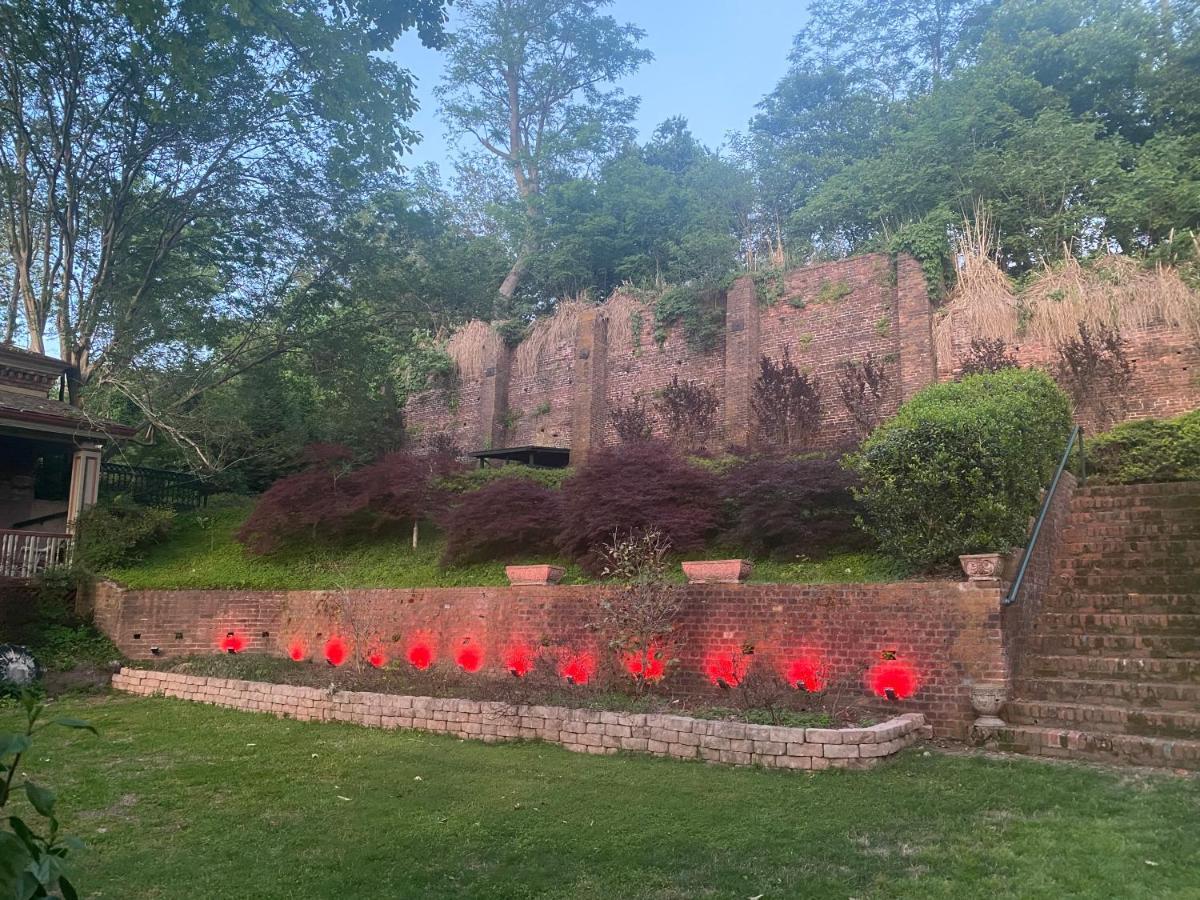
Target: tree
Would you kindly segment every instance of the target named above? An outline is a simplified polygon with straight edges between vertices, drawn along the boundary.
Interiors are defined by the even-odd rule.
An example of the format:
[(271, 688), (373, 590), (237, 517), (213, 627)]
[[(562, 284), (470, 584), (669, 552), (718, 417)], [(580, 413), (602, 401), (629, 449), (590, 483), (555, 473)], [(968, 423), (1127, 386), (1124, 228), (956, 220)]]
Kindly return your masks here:
[(75, 368), (70, 397), (78, 404), (82, 387), (100, 375), (153, 355), (171, 355), (189, 327), (210, 341), (233, 321), (243, 335), (212, 348), (206, 368), (237, 372), (280, 350), (335, 275), (336, 261), (308, 266), (369, 175), (386, 171), (415, 136), (402, 122), (414, 109), (411, 79), (403, 69), (379, 57), (403, 30), (415, 26), (429, 46), (440, 42), (443, 0), (409, 0), (386, 4), (348, 0), (261, 0), (253, 4), (193, 4), (185, 0), (115, 5), (97, 0), (20, 0), (0, 10), (0, 168), (4, 201), (0, 214), (8, 254), (6, 275), (29, 347), (43, 352), (47, 333), (57, 334), (60, 356)]
[(510, 174), (525, 219), (512, 265), (498, 292), (506, 302), (515, 295), (536, 247), (540, 199), (548, 182), (582, 170), (626, 143), (633, 136), (628, 124), (636, 109), (638, 99), (625, 96), (621, 89), (608, 87), (653, 57), (651, 53), (637, 46), (644, 32), (629, 24), (622, 25), (599, 11), (612, 0), (466, 0), (456, 8), (463, 24), (449, 38), (449, 59), (445, 77), (437, 92), (447, 124), (458, 134), (473, 136), (481, 149)]

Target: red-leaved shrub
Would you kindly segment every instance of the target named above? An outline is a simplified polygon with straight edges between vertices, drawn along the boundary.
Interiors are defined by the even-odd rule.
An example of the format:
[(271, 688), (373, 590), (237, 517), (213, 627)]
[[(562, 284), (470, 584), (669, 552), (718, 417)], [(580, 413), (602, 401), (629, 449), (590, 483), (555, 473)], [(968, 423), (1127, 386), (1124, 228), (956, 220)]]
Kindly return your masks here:
[(559, 523), (557, 492), (528, 478), (505, 477), (463, 495), (440, 521), (446, 537), (443, 565), (448, 565), (535, 554), (553, 554)]
[(742, 552), (757, 556), (766, 555), (787, 558), (824, 551), (836, 546), (840, 549), (861, 547), (868, 543), (864, 534), (854, 526), (855, 504), (851, 491), (858, 478), (833, 459), (821, 458), (800, 459), (783, 457), (762, 457), (748, 460), (727, 471), (722, 480), (722, 493), (729, 506), (732, 522), (726, 538)]
[(720, 513), (719, 486), (714, 474), (684, 461), (670, 446), (655, 442), (643, 442), (608, 448), (598, 453), (562, 485), (559, 548), (594, 573), (603, 568), (602, 546), (613, 539), (614, 533), (627, 535), (653, 528), (662, 533), (676, 553), (700, 548), (717, 527)]

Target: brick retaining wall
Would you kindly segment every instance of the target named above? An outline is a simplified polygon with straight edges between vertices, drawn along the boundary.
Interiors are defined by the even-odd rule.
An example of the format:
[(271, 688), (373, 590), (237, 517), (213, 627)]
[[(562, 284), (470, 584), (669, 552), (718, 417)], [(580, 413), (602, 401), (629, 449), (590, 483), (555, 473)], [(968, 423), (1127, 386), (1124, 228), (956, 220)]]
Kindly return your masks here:
[(113, 677), (113, 688), (142, 696), (159, 695), (308, 721), (339, 721), (389, 729), (408, 728), (488, 742), (523, 739), (541, 739), (580, 753), (607, 754), (628, 751), (730, 764), (809, 770), (833, 768), (868, 768), (915, 742), (923, 732), (924, 716), (908, 713), (867, 728), (843, 729), (796, 728), (699, 719), (675, 715), (645, 714), (342, 691), (125, 668)]
[[(754, 645), (753, 668), (781, 680), (789, 662), (799, 656), (817, 657), (827, 668), (828, 679), (849, 700), (869, 698), (865, 672), (889, 653), (913, 666), (920, 682), (915, 696), (890, 708), (923, 713), (939, 735), (964, 738), (974, 717), (969, 693), (974, 682), (1001, 680), (1009, 674), (1001, 627), (1000, 590), (945, 581), (834, 585), (692, 585), (683, 588), (676, 665), (669, 674), (665, 690), (689, 696), (722, 696), (703, 673), (714, 654), (738, 653), (745, 643)], [(508, 677), (501, 662), (507, 648), (517, 641), (538, 649), (540, 665), (553, 665), (557, 653), (591, 651), (616, 679), (616, 659), (592, 626), (601, 616), (600, 603), (610, 588), (592, 585), (545, 587), (481, 587), (331, 591), (129, 590), (104, 583), (95, 589), (95, 623), (133, 659), (216, 652), (223, 637), (232, 630), (244, 639), (246, 651), (284, 655), (293, 640), (305, 643), (306, 656), (320, 658), (323, 641), (336, 634), (352, 645), (351, 651), (361, 656), (378, 646), (391, 659), (403, 658), (411, 637), (421, 633), (439, 656), (438, 664), (453, 667), (453, 651), (469, 640), (483, 652), (484, 668), (476, 677)]]

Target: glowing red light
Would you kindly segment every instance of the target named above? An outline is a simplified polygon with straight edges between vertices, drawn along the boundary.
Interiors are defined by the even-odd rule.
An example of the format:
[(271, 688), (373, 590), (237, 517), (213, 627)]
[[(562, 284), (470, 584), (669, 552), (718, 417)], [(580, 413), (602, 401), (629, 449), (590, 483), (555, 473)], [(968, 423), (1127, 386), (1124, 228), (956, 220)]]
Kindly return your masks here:
[(891, 699), (905, 699), (911, 697), (918, 689), (918, 678), (916, 672), (908, 663), (897, 660), (890, 660), (879, 663), (868, 672), (867, 678), (870, 689), (876, 696)]
[(728, 651), (711, 655), (705, 665), (705, 672), (711, 682), (715, 685), (721, 687), (737, 687), (745, 677), (750, 664), (750, 656), (739, 651)]
[(305, 644), (301, 640), (297, 639), (289, 643), (288, 654), (290, 659), (297, 662), (301, 661), (305, 658), (306, 652)]
[(594, 656), (588, 651), (571, 655), (564, 659), (559, 668), (559, 675), (570, 683), (577, 685), (584, 685), (588, 683), (594, 674), (596, 665)]
[(622, 663), (627, 672), (634, 678), (652, 682), (660, 681), (665, 673), (665, 665), (664, 652), (659, 648), (653, 645), (644, 652), (627, 652), (622, 657)]
[(325, 644), (324, 649), (324, 655), (327, 662), (334, 667), (341, 666), (346, 660), (348, 655), (348, 649), (345, 641), (341, 637), (335, 636), (329, 639)]
[(505, 667), (514, 677), (525, 677), (534, 668), (534, 652), (527, 646), (522, 644), (512, 646), (506, 651), (504, 661)]
[(221, 651), (233, 654), (239, 653), (245, 648), (246, 644), (245, 638), (241, 635), (234, 632), (228, 632), (219, 644)]
[(424, 671), (430, 668), (434, 661), (435, 655), (432, 646), (423, 640), (419, 640), (410, 645), (407, 652), (407, 660), (413, 667), (419, 670)]
[(460, 647), (456, 655), (456, 663), (460, 668), (469, 673), (477, 672), (483, 666), (483, 654), (479, 647), (473, 643), (468, 643)]
[(815, 693), (824, 690), (826, 685), (825, 668), (821, 661), (815, 657), (805, 656), (793, 660), (789, 663), (786, 674), (786, 680), (789, 686)]
[(374, 649), (367, 655), (367, 660), (370, 665), (375, 668), (381, 668), (387, 664), (387, 655), (380, 649)]

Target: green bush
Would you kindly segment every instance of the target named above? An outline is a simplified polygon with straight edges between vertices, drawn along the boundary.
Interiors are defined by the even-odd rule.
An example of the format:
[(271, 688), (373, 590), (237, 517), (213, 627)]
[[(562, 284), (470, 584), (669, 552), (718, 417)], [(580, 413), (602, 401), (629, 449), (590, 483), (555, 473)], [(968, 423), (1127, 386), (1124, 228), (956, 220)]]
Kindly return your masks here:
[(855, 493), (865, 508), (859, 523), (878, 540), (883, 551), (913, 566), (926, 567), (954, 560), (959, 554), (1003, 550), (1023, 542), (1028, 517), (1036, 511), (1040, 489), (1049, 481), (1060, 457), (1071, 422), (1069, 399), (1044, 372), (1012, 369), (928, 387), (903, 405), (895, 417), (877, 429), (847, 462), (861, 477), (864, 485)]
[(164, 540), (170, 533), (174, 520), (174, 511), (142, 506), (125, 497), (119, 496), (107, 503), (93, 507), (82, 514), (78, 524), (79, 539), (76, 554), (77, 565), (86, 573), (97, 574), (138, 561), (148, 548)]
[(558, 489), (573, 472), (572, 468), (538, 468), (517, 464), (509, 464), (502, 466), (471, 469), (451, 474), (439, 479), (436, 487), (457, 494), (467, 493), (484, 487), (504, 478), (525, 478), (552, 489)]
[(1200, 480), (1200, 409), (1169, 420), (1145, 420), (1125, 423), (1086, 442), (1088, 474), (1103, 482), (1119, 484)]

